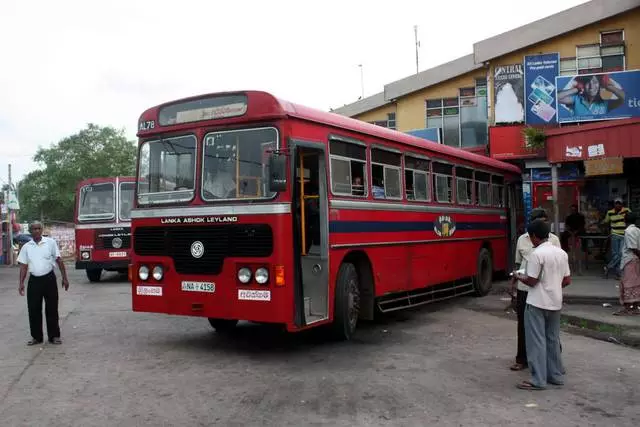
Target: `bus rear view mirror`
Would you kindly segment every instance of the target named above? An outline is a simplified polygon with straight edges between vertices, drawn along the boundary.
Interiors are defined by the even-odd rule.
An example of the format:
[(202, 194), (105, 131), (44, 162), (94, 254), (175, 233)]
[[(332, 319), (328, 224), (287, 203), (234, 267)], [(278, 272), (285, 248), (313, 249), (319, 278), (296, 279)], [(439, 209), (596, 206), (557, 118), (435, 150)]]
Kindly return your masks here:
[(269, 181), (269, 192), (280, 192), (286, 190), (287, 186), (286, 177), (286, 156), (281, 154), (270, 154), (268, 163)]

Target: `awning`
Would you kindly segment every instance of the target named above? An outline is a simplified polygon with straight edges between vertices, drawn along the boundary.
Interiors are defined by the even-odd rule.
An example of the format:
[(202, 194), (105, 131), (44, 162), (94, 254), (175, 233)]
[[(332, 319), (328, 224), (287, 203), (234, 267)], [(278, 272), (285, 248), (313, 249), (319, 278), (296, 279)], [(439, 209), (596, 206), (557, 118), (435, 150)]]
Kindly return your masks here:
[(621, 157), (630, 158), (640, 158), (640, 118), (616, 120), (553, 129), (546, 131), (547, 160), (551, 163), (557, 163)]

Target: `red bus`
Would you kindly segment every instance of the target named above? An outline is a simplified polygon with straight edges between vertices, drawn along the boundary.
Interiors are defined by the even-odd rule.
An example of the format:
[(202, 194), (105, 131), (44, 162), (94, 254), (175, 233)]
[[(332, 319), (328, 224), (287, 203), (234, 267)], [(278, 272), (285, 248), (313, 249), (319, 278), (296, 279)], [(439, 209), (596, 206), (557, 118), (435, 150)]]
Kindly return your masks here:
[(131, 220), (130, 216), (134, 201), (135, 177), (109, 177), (107, 178), (93, 178), (81, 181), (77, 186), (76, 192), (75, 215), (76, 269), (86, 270), (87, 277), (92, 282), (99, 282), (103, 271), (115, 271), (123, 273), (127, 272), (130, 259), (131, 237)]
[(233, 329), (239, 320), (283, 324), (289, 332), (327, 324), (343, 339), (351, 338), (359, 319), (372, 319), (376, 311), (387, 312), (469, 293), (484, 295), (491, 289), (493, 273), (509, 269), (509, 247), (515, 236), (515, 215), (507, 207), (514, 196), (512, 184), (519, 180), (521, 171), (513, 165), (345, 117), (286, 102), (264, 92), (250, 91), (210, 94), (173, 101), (144, 111), (139, 120), (138, 182), (132, 219), (133, 247), (131, 271), (133, 311), (205, 317), (218, 332)]

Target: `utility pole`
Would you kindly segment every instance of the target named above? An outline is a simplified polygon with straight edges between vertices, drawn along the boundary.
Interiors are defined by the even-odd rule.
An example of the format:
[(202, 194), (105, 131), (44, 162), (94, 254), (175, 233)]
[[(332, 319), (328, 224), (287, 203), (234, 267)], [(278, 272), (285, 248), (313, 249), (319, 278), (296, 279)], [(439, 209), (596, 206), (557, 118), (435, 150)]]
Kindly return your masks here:
[(8, 195), (7, 199), (8, 215), (8, 234), (9, 238), (8, 245), (8, 252), (7, 250), (9, 265), (13, 266), (14, 262), (13, 255), (13, 223), (12, 221), (13, 211), (11, 208), (11, 203), (8, 202), (11, 198), (12, 186), (12, 166), (10, 163), (8, 166)]
[(414, 24), (414, 31), (415, 45), (416, 65), (416, 74), (420, 73), (419, 72), (419, 51), (420, 43), (418, 40), (418, 26)]
[(361, 99), (364, 99), (364, 88), (363, 69), (363, 64), (359, 64), (358, 66), (360, 69), (361, 90)]

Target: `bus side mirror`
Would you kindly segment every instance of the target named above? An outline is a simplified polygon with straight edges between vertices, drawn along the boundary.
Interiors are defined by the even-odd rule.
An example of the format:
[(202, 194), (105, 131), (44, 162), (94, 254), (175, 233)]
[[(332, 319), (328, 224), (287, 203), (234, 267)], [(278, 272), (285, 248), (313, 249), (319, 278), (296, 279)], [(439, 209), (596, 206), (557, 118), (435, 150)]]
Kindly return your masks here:
[(287, 187), (286, 174), (287, 156), (280, 154), (270, 154), (268, 162), (268, 171), (269, 175), (268, 188), (269, 192), (278, 192), (285, 191)]

